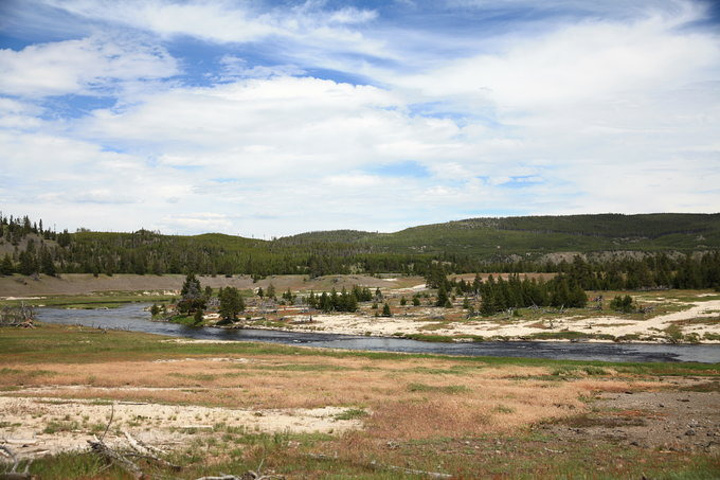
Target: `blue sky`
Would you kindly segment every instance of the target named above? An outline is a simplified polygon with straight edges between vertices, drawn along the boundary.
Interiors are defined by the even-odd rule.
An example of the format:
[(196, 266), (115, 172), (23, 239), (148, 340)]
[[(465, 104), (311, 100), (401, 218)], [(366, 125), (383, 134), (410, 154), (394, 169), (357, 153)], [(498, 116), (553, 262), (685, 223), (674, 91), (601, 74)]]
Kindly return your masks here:
[(6, 0), (0, 3), (0, 210), (7, 215), (30, 215), (58, 228), (129, 231), (143, 228), (183, 234), (218, 232), (261, 238), (328, 229), (395, 231), (412, 226), (479, 216), (597, 213), (718, 212), (720, 207), (720, 12), (716, 2), (687, 0), (604, 1), (570, 0), (450, 0), (342, 1)]

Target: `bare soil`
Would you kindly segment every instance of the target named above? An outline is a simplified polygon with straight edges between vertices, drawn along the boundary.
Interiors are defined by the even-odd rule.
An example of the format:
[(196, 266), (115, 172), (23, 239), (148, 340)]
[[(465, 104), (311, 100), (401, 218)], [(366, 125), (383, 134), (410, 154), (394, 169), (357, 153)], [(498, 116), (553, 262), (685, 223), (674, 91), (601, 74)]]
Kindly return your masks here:
[(540, 425), (538, 430), (556, 435), (560, 444), (608, 442), (634, 448), (652, 449), (670, 452), (703, 452), (717, 455), (720, 451), (720, 381), (713, 379), (667, 379), (665, 383), (669, 384), (671, 390), (609, 393), (600, 393), (593, 402), (590, 411), (581, 414)]

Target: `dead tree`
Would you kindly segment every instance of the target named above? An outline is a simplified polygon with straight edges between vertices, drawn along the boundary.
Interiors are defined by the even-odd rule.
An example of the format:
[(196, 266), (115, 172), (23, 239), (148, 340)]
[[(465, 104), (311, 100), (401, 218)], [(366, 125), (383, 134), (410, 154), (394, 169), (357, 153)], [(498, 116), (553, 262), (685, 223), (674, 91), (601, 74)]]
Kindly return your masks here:
[(14, 306), (6, 305), (0, 311), (0, 326), (17, 326), (21, 327), (32, 328), (34, 320), (35, 314), (33, 307), (22, 302), (20, 305), (12, 305)]

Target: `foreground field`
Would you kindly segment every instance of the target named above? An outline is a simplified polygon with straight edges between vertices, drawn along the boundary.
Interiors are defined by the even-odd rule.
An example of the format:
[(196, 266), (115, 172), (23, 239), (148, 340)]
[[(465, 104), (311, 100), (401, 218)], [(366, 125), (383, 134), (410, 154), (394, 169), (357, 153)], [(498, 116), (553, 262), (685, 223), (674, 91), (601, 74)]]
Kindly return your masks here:
[(252, 470), (288, 479), (375, 478), (658, 478), (717, 478), (720, 474), (720, 372), (718, 365), (668, 364), (609, 364), (512, 359), (458, 358), (326, 351), (242, 343), (211, 343), (171, 340), (128, 332), (106, 332), (90, 328), (41, 325), (35, 329), (0, 329), (0, 439), (22, 459), (19, 470), (33, 457), (29, 471), (45, 479), (132, 478), (87, 450), (86, 441), (97, 435), (119, 451), (129, 446), (126, 435), (163, 450), (162, 458), (183, 467), (179, 472), (141, 458), (135, 460), (145, 473), (157, 478), (191, 479), (224, 473), (240, 476)]

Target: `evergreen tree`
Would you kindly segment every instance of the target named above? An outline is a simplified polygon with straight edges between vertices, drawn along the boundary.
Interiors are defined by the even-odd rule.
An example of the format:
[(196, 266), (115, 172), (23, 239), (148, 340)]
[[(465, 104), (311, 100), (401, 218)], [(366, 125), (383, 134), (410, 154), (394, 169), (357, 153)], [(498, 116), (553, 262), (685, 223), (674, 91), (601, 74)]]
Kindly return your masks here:
[(438, 290), (437, 298), (436, 303), (435, 305), (441, 307), (445, 307), (449, 300), (448, 296), (447, 291), (444, 284), (441, 284)]
[(55, 266), (52, 256), (47, 248), (43, 248), (41, 252), (41, 258), (42, 272), (47, 275), (51, 276), (55, 276), (57, 272)]
[(636, 309), (631, 296), (627, 295), (623, 296), (615, 296), (610, 303), (610, 307), (614, 310), (619, 311), (625, 313), (631, 313)]
[(315, 292), (311, 290), (311, 291), (307, 299), (307, 301), (308, 305), (312, 308), (317, 308), (317, 302), (318, 302), (317, 298), (314, 293)]
[(186, 276), (186, 277), (181, 290), (181, 299), (178, 303), (177, 307), (179, 312), (182, 314), (190, 314), (196, 312), (205, 308), (205, 302), (203, 299), (200, 281), (196, 278), (195, 274), (191, 273)]
[(229, 286), (221, 290), (219, 299), (220, 301), (220, 305), (219, 312), (221, 317), (225, 320), (232, 321), (236, 320), (237, 316), (240, 312), (244, 311), (245, 307), (244, 301), (238, 289), (234, 287)]
[(29, 251), (22, 251), (19, 255), (19, 272), (23, 275), (31, 275), (38, 272), (38, 266), (35, 254)]
[(0, 263), (0, 275), (12, 275), (14, 272), (14, 266), (9, 254), (6, 253), (3, 259), (2, 263)]

